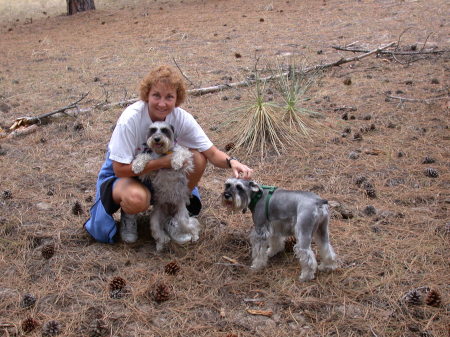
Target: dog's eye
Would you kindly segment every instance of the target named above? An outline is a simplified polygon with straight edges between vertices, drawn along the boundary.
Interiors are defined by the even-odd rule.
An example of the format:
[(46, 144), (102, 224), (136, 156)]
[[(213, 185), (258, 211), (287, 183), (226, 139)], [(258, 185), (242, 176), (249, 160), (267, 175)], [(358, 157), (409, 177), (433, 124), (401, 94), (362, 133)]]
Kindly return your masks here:
[(165, 128), (162, 128), (161, 131), (163, 133), (167, 136), (170, 136), (170, 132), (169, 129)]
[(236, 185), (237, 190), (239, 191), (243, 191), (245, 189), (240, 185)]
[(226, 183), (225, 186), (226, 189), (228, 189), (232, 186), (228, 183)]
[(149, 135), (150, 135), (154, 134), (157, 130), (158, 129), (153, 127), (149, 129)]

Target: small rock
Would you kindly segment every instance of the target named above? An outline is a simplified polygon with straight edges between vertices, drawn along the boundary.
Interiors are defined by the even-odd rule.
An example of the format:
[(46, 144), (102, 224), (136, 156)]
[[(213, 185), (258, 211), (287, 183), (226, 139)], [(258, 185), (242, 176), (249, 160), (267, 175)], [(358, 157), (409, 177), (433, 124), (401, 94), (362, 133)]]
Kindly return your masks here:
[(376, 214), (377, 212), (374, 206), (370, 205), (369, 205), (365, 207), (363, 211), (363, 214), (367, 216), (371, 216)]
[(36, 207), (41, 210), (45, 210), (43, 211), (49, 210), (51, 209), (51, 205), (48, 203), (44, 202), (40, 202), (36, 204)]
[(350, 151), (349, 158), (355, 160), (359, 158), (359, 154), (357, 152), (353, 151), (351, 153)]

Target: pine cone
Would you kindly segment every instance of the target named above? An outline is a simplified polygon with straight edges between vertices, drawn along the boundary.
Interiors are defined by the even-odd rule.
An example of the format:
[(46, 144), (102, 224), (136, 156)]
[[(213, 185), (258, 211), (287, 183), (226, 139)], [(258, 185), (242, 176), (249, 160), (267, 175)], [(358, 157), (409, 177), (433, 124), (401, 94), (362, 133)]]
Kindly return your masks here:
[(118, 290), (122, 290), (126, 285), (126, 281), (122, 278), (118, 276), (116, 278), (115, 276), (111, 282), (110, 282), (109, 286), (111, 291)]
[(169, 263), (165, 266), (165, 273), (169, 274), (170, 275), (175, 275), (180, 271), (180, 267), (177, 263), (176, 261), (173, 261)]
[(12, 192), (9, 190), (4, 190), (2, 194), (2, 198), (5, 200), (8, 199), (12, 199)]
[(422, 164), (430, 164), (435, 163), (436, 160), (434, 158), (427, 156), (423, 159)]
[(90, 323), (89, 330), (89, 337), (100, 337), (108, 335), (108, 330), (105, 322), (101, 319), (95, 319)]
[(365, 182), (363, 185), (363, 187), (367, 196), (370, 198), (376, 198), (376, 192), (373, 186), (370, 182)]
[(360, 176), (356, 178), (355, 183), (357, 186), (361, 186), (363, 183), (367, 181), (367, 178), (363, 176)]
[(415, 289), (410, 291), (404, 296), (404, 299), (405, 303), (412, 305), (418, 305), (422, 304), (422, 295)]
[(46, 259), (50, 259), (54, 255), (55, 251), (55, 247), (54, 244), (48, 244), (44, 246), (41, 251), (42, 256)]
[(424, 172), (424, 174), (428, 177), (435, 178), (439, 176), (439, 172), (436, 169), (432, 168), (426, 168)]
[(293, 236), (291, 236), (287, 238), (285, 242), (285, 252), (293, 252), (294, 246), (296, 243), (296, 238)]
[(439, 293), (435, 290), (434, 291), (433, 289), (428, 292), (426, 297), (425, 299), (425, 303), (430, 306), (437, 307), (439, 307), (441, 303), (441, 297)]
[(27, 308), (31, 307), (35, 304), (36, 300), (36, 298), (31, 294), (25, 294), (22, 299), (20, 304), (22, 308)]
[(117, 290), (123, 290), (123, 287), (124, 289), (126, 285), (126, 281), (122, 278), (118, 276), (117, 276), (113, 278), (109, 285), (110, 290), (111, 292)]
[(28, 317), (28, 318), (22, 321), (21, 326), (24, 333), (28, 333), (32, 331), (37, 327), (39, 326), (39, 322), (31, 317)]
[(161, 283), (159, 284), (158, 284), (153, 292), (153, 299), (158, 303), (160, 303), (169, 300), (170, 296), (170, 290), (168, 286), (162, 283)]
[(45, 336), (55, 336), (60, 334), (61, 332), (61, 327), (60, 323), (54, 320), (53, 320), (44, 324), (42, 331), (42, 335)]
[(78, 216), (83, 214), (84, 213), (83, 210), (82, 206), (79, 201), (76, 201), (72, 208), (72, 212), (73, 214)]
[(233, 150), (235, 148), (235, 144), (232, 142), (225, 145), (225, 151), (227, 152)]

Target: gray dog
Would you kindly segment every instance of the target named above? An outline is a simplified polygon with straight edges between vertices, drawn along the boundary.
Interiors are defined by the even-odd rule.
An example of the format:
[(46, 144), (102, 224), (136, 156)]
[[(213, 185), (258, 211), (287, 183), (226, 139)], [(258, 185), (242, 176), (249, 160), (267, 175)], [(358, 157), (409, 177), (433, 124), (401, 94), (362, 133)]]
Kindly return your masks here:
[[(254, 227), (250, 236), (252, 248), (252, 264), (251, 268), (257, 270), (263, 268), (267, 265), (268, 259), (284, 249), (286, 237), (294, 235), (297, 241), (294, 247), (294, 251), (301, 265), (300, 281), (308, 281), (314, 279), (316, 270), (327, 271), (333, 270), (337, 268), (336, 256), (329, 242), (328, 226), (329, 220), (328, 202), (311, 192), (299, 191), (292, 191), (259, 185), (254, 182), (241, 179), (231, 178), (226, 181), (222, 199), (224, 205), (234, 210), (240, 210), (245, 211), (248, 207), (252, 213)], [(317, 267), (317, 261), (311, 247), (313, 237), (318, 245), (322, 263)]]
[(154, 191), (154, 206), (150, 218), (150, 226), (152, 235), (156, 242), (156, 250), (160, 252), (171, 239), (180, 244), (183, 244), (190, 241), (197, 241), (199, 237), (200, 226), (198, 220), (190, 217), (186, 206), (189, 202), (190, 196), (190, 191), (188, 187), (187, 174), (191, 172), (193, 168), (193, 162), (192, 153), (186, 148), (175, 144), (174, 128), (166, 122), (155, 122), (150, 125), (149, 130), (147, 144), (148, 148), (136, 156), (132, 163), (132, 169), (134, 173), (139, 174), (143, 171), (148, 161), (158, 158), (169, 153), (173, 153), (171, 163), (172, 169), (162, 169), (138, 176), (143, 181), (150, 180)]

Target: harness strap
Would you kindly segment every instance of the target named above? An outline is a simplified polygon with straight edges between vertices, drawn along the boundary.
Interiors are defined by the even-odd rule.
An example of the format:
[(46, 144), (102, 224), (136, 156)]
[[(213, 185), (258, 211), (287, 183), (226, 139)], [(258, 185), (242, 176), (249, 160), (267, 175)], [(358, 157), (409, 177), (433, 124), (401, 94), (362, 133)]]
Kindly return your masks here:
[(263, 194), (263, 190), (267, 190), (269, 192), (268, 193), (265, 200), (265, 211), (266, 219), (269, 220), (269, 203), (272, 196), (272, 195), (277, 188), (278, 187), (274, 186), (260, 185), (260, 190), (252, 196), (251, 201), (248, 207), (252, 212), (253, 212), (256, 205), (258, 201), (262, 198)]

